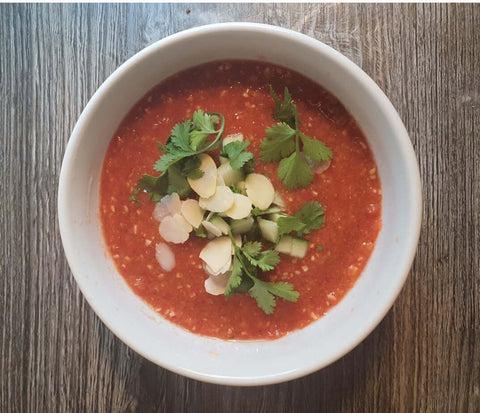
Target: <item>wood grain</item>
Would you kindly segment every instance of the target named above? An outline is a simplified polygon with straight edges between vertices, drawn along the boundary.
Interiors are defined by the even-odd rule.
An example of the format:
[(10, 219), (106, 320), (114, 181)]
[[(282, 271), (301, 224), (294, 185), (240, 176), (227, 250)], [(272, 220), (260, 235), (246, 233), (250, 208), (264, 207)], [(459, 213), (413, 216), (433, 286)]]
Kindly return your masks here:
[[(237, 411), (260, 412), (323, 411), (480, 412), (480, 132), (480, 6), (476, 4), (425, 4), (413, 5), (377, 4), (193, 4), (83, 4), (0, 5), (0, 162), (2, 195), (0, 202), (0, 412), (153, 411)], [(297, 30), (329, 44), (356, 62), (377, 82), (397, 108), (409, 132), (417, 154), (423, 182), (424, 204), (422, 232), (417, 255), (409, 278), (397, 302), (375, 331), (351, 353), (327, 368), (302, 379), (273, 386), (240, 388), (211, 385), (181, 377), (150, 363), (125, 346), (99, 321), (78, 290), (65, 259), (58, 230), (56, 201), (59, 172), (66, 143), (79, 114), (95, 90), (117, 66), (145, 46), (172, 33), (195, 26), (222, 21), (247, 21), (273, 24)]]

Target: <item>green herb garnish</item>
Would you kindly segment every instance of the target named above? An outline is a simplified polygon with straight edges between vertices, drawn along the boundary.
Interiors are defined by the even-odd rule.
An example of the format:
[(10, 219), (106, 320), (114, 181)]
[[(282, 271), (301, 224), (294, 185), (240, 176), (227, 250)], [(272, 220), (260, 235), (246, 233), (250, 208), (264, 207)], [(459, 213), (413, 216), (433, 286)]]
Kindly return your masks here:
[(279, 236), (296, 231), (298, 237), (302, 237), (304, 234), (308, 234), (313, 230), (319, 229), (323, 226), (325, 222), (324, 209), (317, 201), (311, 201), (310, 202), (303, 204), (300, 210), (296, 211), (293, 216), (283, 215), (279, 217), (277, 222), (279, 230)]
[(234, 249), (233, 268), (225, 292), (225, 296), (229, 297), (238, 292), (247, 293), (256, 300), (258, 306), (267, 314), (272, 314), (276, 305), (275, 296), (280, 297), (292, 302), (296, 302), (299, 296), (298, 292), (293, 290), (293, 284), (282, 282), (269, 282), (263, 281), (258, 278), (258, 270), (265, 271), (271, 271), (279, 262), (279, 252), (271, 249), (262, 250), (262, 245), (259, 241), (251, 242), (247, 242), (241, 247), (237, 246), (231, 232), (228, 232)]
[[(278, 172), (279, 177), (287, 188), (291, 189), (308, 186), (313, 181), (313, 173), (308, 163), (306, 157), (316, 162), (330, 160), (333, 156), (332, 151), (322, 142), (306, 135), (300, 131), (299, 127), (301, 123), (298, 118), (298, 111), (296, 105), (292, 102), (290, 93), (285, 87), (284, 100), (282, 104), (270, 85), (270, 93), (275, 102), (275, 110), (273, 118), (280, 121), (280, 122), (266, 129), (266, 137), (262, 142), (260, 146), (261, 150), (260, 155), (261, 160), (265, 162), (276, 162), (280, 161)], [(300, 141), (302, 145), (302, 152), (300, 149)]]
[[(140, 178), (130, 200), (137, 205), (139, 204), (137, 196), (140, 190), (148, 193), (151, 201), (159, 202), (164, 195), (176, 192), (183, 198), (189, 194), (191, 189), (186, 178), (197, 179), (202, 177), (203, 173), (199, 168), (201, 162), (198, 155), (204, 152), (218, 148), (224, 129), (224, 118), (222, 114), (216, 113), (206, 113), (201, 110), (194, 111), (193, 118), (177, 124), (173, 127), (170, 135), (165, 145), (157, 144), (160, 150), (165, 152), (155, 164), (154, 170), (161, 172), (161, 176), (144, 175)], [(210, 135), (215, 135), (213, 139), (209, 139)]]

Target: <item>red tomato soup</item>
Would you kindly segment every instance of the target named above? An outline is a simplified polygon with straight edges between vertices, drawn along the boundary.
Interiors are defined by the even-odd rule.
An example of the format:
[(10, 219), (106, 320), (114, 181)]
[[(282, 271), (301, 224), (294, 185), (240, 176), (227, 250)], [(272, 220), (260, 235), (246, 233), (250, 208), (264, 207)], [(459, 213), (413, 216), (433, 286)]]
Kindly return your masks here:
[[(297, 73), (277, 66), (261, 62), (232, 60), (201, 65), (179, 73), (162, 82), (137, 103), (123, 121), (111, 141), (104, 161), (100, 190), (101, 203), (100, 210), (105, 242), (118, 270), (132, 290), (162, 316), (179, 326), (198, 334), (226, 339), (274, 339), (306, 326), (321, 317), (340, 301), (352, 287), (362, 272), (371, 254), (381, 226), (381, 186), (374, 158), (363, 134), (353, 118), (336, 98), (317, 84)], [(155, 244), (163, 241), (159, 233), (159, 224), (152, 216), (154, 205), (143, 192), (139, 196), (141, 207), (128, 201), (141, 174), (159, 175), (152, 168), (162, 153), (157, 149), (157, 142), (165, 143), (174, 125), (191, 117), (196, 108), (225, 115), (225, 135), (240, 132), (251, 142), (249, 149), (256, 157), (256, 172), (268, 175), (285, 202), (288, 215), (292, 214), (306, 202), (316, 200), (324, 207), (326, 222), (324, 227), (305, 236), (310, 242), (306, 256), (302, 260), (281, 253), (280, 262), (274, 270), (262, 275), (265, 280), (290, 282), (300, 294), (297, 302), (289, 302), (277, 297), (274, 314), (266, 315), (249, 294), (236, 294), (229, 298), (207, 294), (203, 285), (207, 277), (198, 254), (208, 241), (192, 235), (185, 244), (168, 244), (176, 256), (176, 265), (170, 273), (162, 270), (155, 258)], [(322, 141), (332, 149), (334, 156), (329, 168), (321, 174), (316, 174), (311, 185), (305, 188), (287, 191), (277, 176), (278, 163), (263, 164), (258, 157), (260, 144), (265, 135), (265, 129), (276, 122), (272, 119), (274, 103), (269, 93), (269, 83), (278, 93), (288, 88), (297, 107), (303, 133)]]

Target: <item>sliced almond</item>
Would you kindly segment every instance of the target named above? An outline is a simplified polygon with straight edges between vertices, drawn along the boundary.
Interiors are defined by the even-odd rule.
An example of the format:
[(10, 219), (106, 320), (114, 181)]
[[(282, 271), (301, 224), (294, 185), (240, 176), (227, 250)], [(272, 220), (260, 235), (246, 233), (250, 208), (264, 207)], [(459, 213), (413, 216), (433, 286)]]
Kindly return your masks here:
[(183, 216), (194, 228), (198, 228), (201, 224), (203, 219), (204, 214), (204, 210), (200, 207), (198, 201), (194, 199), (187, 199), (181, 203), (181, 212)]
[(222, 184), (227, 186), (234, 185), (243, 180), (243, 174), (241, 169), (233, 169), (229, 161), (225, 163), (221, 164), (217, 170), (218, 178), (225, 183)]
[(224, 137), (223, 140), (223, 146), (225, 146), (230, 143), (232, 142), (239, 141), (243, 141), (244, 139), (244, 137), (242, 133), (236, 133), (234, 134), (230, 134)]
[(219, 271), (214, 271), (210, 266), (205, 263), (203, 263), (203, 267), (205, 271), (208, 275), (216, 276), (222, 274), (223, 274), (230, 270), (232, 266), (232, 264), (231, 260), (228, 260), (223, 267), (218, 270)]
[(204, 220), (202, 223), (203, 227), (211, 234), (215, 237), (219, 237), (222, 235), (222, 231), (216, 226), (211, 223), (211, 222)]
[(227, 273), (215, 276), (210, 276), (205, 280), (204, 284), (206, 292), (212, 295), (219, 295), (224, 294), (231, 272), (227, 272)]
[(167, 195), (162, 198), (160, 202), (156, 203), (153, 213), (153, 217), (158, 221), (162, 221), (164, 217), (170, 215), (179, 214), (181, 209), (181, 202), (178, 193), (172, 193), (171, 195)]
[(216, 184), (217, 188), (219, 186), (226, 186), (226, 185), (223, 175), (219, 174), (218, 173), (218, 168), (217, 171), (217, 179)]
[(233, 193), (234, 199), (233, 205), (224, 213), (229, 217), (235, 219), (241, 219), (247, 217), (251, 212), (252, 206), (252, 202), (249, 197), (245, 196), (241, 194)]
[(270, 206), (273, 201), (275, 195), (275, 191), (273, 186), (269, 179), (265, 176), (260, 174), (253, 173), (248, 175), (245, 181), (245, 186), (247, 195), (255, 206), (262, 210), (266, 209)]
[(207, 243), (200, 253), (200, 257), (209, 267), (213, 273), (217, 273), (229, 262), (231, 262), (231, 242), (229, 237), (223, 236), (212, 240)]
[(162, 221), (159, 226), (159, 232), (163, 239), (168, 242), (177, 243), (184, 243), (189, 237), (189, 235), (193, 228), (185, 219), (182, 215), (178, 214), (173, 215), (165, 217)]
[(157, 243), (155, 251), (155, 257), (162, 269), (168, 272), (172, 270), (175, 266), (175, 256), (169, 246), (165, 243)]
[(285, 203), (283, 199), (277, 191), (275, 191), (273, 203), (274, 204), (278, 206), (283, 209), (286, 207)]
[(212, 157), (206, 154), (200, 154), (199, 156), (201, 163), (199, 169), (205, 173), (201, 178), (195, 179), (187, 178), (189, 184), (193, 190), (201, 197), (207, 198), (212, 196), (215, 192), (216, 185), (217, 179), (217, 170), (216, 165)]
[(199, 206), (204, 209), (214, 212), (218, 213), (227, 211), (233, 204), (234, 200), (234, 195), (230, 188), (226, 186), (218, 186), (213, 196), (207, 198), (201, 197), (199, 200)]

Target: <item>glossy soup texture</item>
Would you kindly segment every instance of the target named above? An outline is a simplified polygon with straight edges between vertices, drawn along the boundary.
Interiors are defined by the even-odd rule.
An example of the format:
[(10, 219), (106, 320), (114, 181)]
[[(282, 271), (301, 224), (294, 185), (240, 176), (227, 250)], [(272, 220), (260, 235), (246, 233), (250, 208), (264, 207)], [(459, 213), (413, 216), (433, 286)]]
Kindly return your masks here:
[[(356, 282), (371, 255), (381, 224), (381, 186), (374, 158), (364, 136), (354, 120), (337, 99), (317, 84), (295, 72), (270, 64), (251, 61), (227, 61), (204, 64), (177, 74), (162, 82), (137, 103), (123, 121), (111, 141), (104, 162), (100, 190), (101, 201), (100, 210), (105, 242), (118, 270), (133, 291), (150, 305), (156, 312), (177, 325), (198, 334), (226, 339), (274, 339), (306, 326), (321, 317), (340, 301)], [(157, 175), (152, 166), (162, 153), (157, 150), (157, 141), (165, 143), (174, 124), (191, 117), (196, 109), (224, 114), (226, 123), (225, 134), (240, 132), (252, 143), (248, 149), (258, 156), (260, 143), (265, 135), (265, 129), (274, 123), (272, 117), (274, 104), (268, 90), (269, 83), (283, 96), (284, 87), (288, 87), (297, 106), (303, 132), (324, 142), (333, 150), (334, 156), (330, 168), (316, 176), (308, 188), (287, 191), (277, 177), (277, 164), (264, 164), (257, 157), (256, 172), (267, 174), (287, 204), (287, 213), (292, 214), (308, 201), (317, 200), (325, 208), (326, 222), (324, 227), (306, 236), (310, 241), (309, 249), (304, 259), (297, 259), (281, 254), (281, 263), (272, 271), (265, 274), (266, 280), (290, 282), (301, 295), (295, 304), (279, 298), (273, 315), (266, 315), (249, 295), (237, 294), (230, 298), (209, 295), (204, 288), (206, 276), (198, 254), (207, 241), (193, 236), (184, 244), (169, 244), (176, 256), (176, 267), (170, 272), (164, 272), (155, 259), (155, 244), (163, 241), (158, 231), (159, 223), (152, 218), (154, 206), (145, 194), (139, 194), (142, 205), (138, 207), (128, 201), (139, 177), (145, 173)]]

